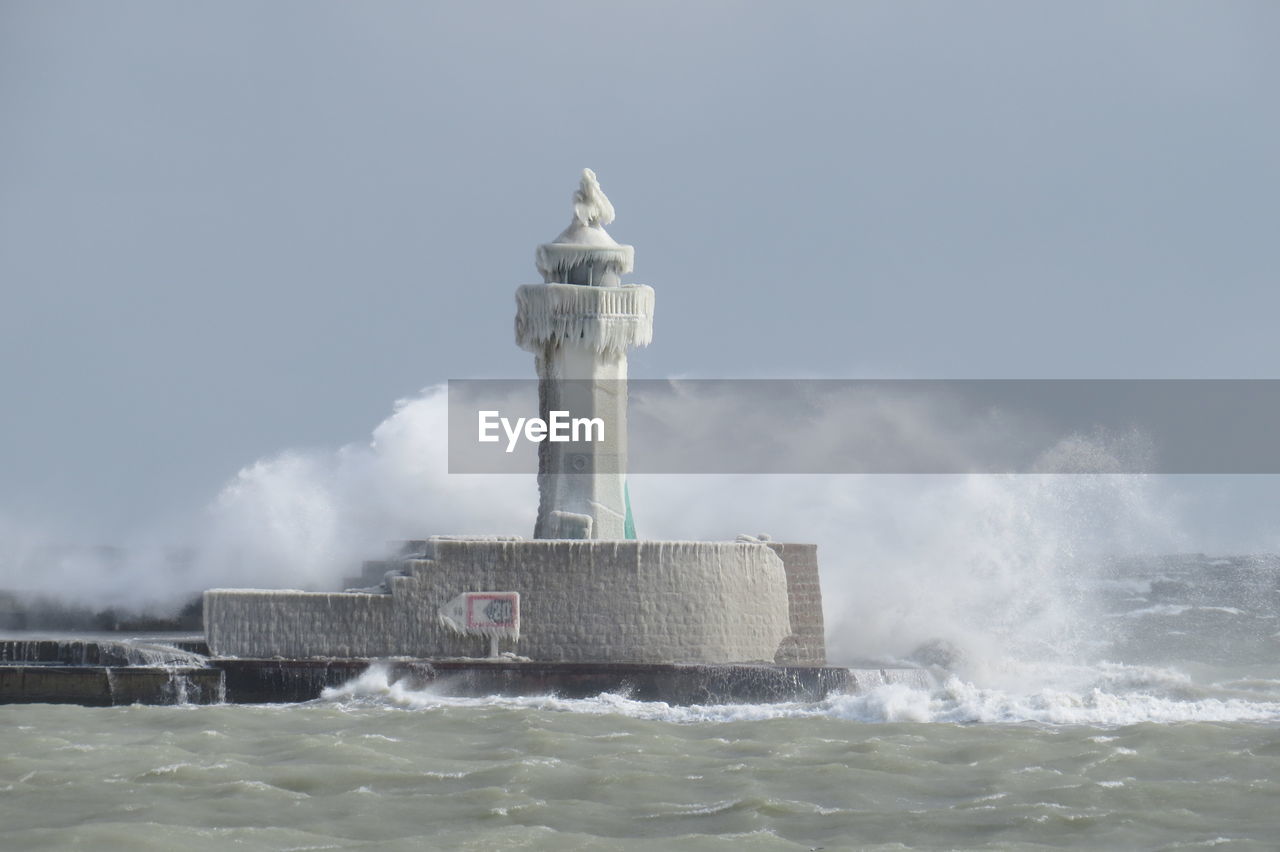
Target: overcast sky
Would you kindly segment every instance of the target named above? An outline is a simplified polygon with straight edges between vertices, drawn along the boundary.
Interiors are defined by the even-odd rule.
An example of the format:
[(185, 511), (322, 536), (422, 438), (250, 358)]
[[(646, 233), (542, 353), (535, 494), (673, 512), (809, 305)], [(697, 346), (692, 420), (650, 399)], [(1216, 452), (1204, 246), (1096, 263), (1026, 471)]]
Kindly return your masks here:
[(27, 2), (0, 0), (0, 510), (16, 518), (63, 517), (99, 540), (204, 502), (240, 467), (289, 447), (326, 448), (364, 440), (397, 399), (449, 378), (532, 376), (532, 358), (513, 344), (514, 287), (536, 281), (533, 249), (565, 227), (579, 170), (592, 166), (619, 213), (610, 233), (637, 248), (634, 280), (657, 289), (655, 344), (632, 358), (633, 377), (1278, 378), (1280, 206), (1280, 5), (1273, 2), (687, 2)]

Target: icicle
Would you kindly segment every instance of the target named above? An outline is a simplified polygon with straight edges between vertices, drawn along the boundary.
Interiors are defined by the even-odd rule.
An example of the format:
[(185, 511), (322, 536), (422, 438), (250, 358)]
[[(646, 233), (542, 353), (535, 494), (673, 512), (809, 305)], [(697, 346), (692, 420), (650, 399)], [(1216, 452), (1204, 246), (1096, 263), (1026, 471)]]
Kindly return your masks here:
[(557, 243), (538, 245), (535, 260), (537, 269), (548, 283), (563, 283), (572, 276), (573, 269), (583, 266), (593, 266), (597, 271), (598, 276), (609, 270), (619, 276), (631, 273), (634, 269), (634, 250), (632, 246), (615, 244), (609, 245)]
[(651, 342), (654, 296), (652, 288), (642, 285), (629, 285), (618, 287), (593, 287), (565, 284), (525, 285), (517, 290), (516, 335), (518, 346), (537, 353), (549, 342), (571, 342), (601, 353), (621, 353), (631, 346), (646, 346)]

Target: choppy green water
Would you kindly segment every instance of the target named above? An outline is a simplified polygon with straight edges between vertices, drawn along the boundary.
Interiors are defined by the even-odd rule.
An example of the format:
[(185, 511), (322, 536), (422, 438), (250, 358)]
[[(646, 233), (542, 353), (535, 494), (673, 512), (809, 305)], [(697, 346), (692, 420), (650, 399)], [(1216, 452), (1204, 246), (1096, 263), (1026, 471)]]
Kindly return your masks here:
[(37, 706), (0, 708), (6, 754), (0, 761), (0, 821), (5, 849), (310, 849), (511, 848), (584, 849), (1023, 848), (1028, 845), (1101, 848), (1276, 848), (1280, 830), (1280, 727), (1273, 723), (1146, 723), (1117, 728), (1014, 724), (870, 723), (839, 717), (837, 708), (797, 717), (747, 709), (736, 722), (730, 709), (704, 712), (704, 721), (639, 718), (622, 698), (590, 702), (452, 702), (409, 709), (378, 703), (327, 702), (293, 707), (86, 708)]

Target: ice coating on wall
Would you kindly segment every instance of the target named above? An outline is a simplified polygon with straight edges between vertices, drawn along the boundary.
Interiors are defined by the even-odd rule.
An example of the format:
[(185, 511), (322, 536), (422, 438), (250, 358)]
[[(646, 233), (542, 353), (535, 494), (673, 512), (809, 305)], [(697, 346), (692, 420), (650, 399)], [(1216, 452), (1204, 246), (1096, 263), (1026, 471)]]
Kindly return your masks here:
[(389, 657), (477, 657), (488, 652), (483, 637), (460, 637), (439, 622), (438, 608), (463, 592), (503, 589), (519, 592), (521, 604), (520, 641), (509, 649), (535, 660), (574, 662), (675, 662), (698, 663), (772, 662), (792, 631), (784, 563), (767, 545), (750, 543), (572, 540), (513, 541), (435, 540), (426, 558), (405, 561), (403, 574), (390, 577), (390, 592), (323, 594), (288, 591), (212, 590), (205, 594), (205, 623), (211, 651), (216, 655), (261, 658)]

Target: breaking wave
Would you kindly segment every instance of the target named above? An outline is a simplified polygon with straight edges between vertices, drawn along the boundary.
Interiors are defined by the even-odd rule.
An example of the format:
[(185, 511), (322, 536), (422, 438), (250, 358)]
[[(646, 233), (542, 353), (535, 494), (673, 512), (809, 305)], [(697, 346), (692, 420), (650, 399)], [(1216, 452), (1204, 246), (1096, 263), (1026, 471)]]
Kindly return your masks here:
[[(678, 724), (751, 722), (777, 719), (818, 718), (865, 723), (1030, 724), (1064, 726), (1119, 727), (1143, 723), (1224, 722), (1280, 722), (1280, 680), (1259, 684), (1260, 689), (1248, 695), (1227, 686), (1196, 687), (1188, 676), (1173, 670), (1115, 664), (1093, 669), (1094, 682), (1076, 690), (1046, 686), (1021, 693), (981, 687), (952, 675), (930, 688), (894, 682), (857, 694), (837, 694), (817, 702), (685, 705), (635, 700), (624, 694), (605, 693), (589, 698), (564, 698), (553, 695), (465, 697), (450, 696), (432, 686), (416, 688), (390, 678), (387, 668), (376, 666), (344, 685), (326, 690), (320, 701), (341, 705), (381, 706), (412, 711), (434, 711), (450, 708), (493, 708), (622, 717)], [(1057, 680), (1067, 680), (1082, 674), (1060, 672)]]

